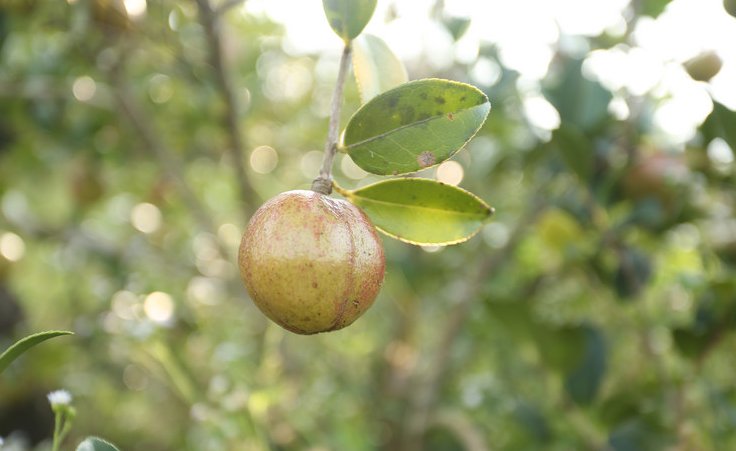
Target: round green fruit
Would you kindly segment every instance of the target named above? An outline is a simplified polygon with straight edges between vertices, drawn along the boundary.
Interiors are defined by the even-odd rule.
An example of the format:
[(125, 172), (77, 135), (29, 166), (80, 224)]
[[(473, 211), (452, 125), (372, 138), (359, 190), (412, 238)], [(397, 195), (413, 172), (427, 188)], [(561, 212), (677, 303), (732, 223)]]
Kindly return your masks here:
[(637, 199), (648, 197), (657, 198), (667, 205), (671, 204), (681, 199), (682, 189), (688, 178), (690, 171), (683, 159), (679, 156), (667, 154), (663, 152), (658, 152), (644, 157), (636, 163), (624, 177), (623, 184), (624, 193), (630, 198)]
[(244, 284), (253, 301), (266, 316), (286, 329), (299, 334), (312, 334), (340, 329), (351, 324), (373, 304), (382, 284), (385, 268), (385, 257), (382, 244), (374, 226), (365, 214), (353, 204), (312, 191), (295, 190), (279, 194), (262, 205), (249, 221), (241, 241), (238, 260)]
[(729, 14), (734, 17), (736, 17), (736, 0), (724, 0), (723, 3), (724, 8), (728, 14)]
[(722, 66), (722, 61), (718, 55), (713, 51), (707, 51), (697, 55), (684, 63), (684, 66), (687, 72), (694, 80), (707, 82), (708, 81), (718, 74)]

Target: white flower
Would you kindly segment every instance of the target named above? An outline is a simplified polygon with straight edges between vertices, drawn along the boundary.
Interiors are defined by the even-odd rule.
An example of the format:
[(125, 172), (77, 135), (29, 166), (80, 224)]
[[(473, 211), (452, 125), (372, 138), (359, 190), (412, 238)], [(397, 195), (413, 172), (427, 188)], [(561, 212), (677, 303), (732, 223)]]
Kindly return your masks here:
[(0, 439), (0, 446), (1, 448), (4, 442), (1, 436)]
[(67, 405), (71, 404), (72, 398), (71, 394), (66, 390), (57, 390), (52, 392), (47, 395), (47, 398), (51, 405)]

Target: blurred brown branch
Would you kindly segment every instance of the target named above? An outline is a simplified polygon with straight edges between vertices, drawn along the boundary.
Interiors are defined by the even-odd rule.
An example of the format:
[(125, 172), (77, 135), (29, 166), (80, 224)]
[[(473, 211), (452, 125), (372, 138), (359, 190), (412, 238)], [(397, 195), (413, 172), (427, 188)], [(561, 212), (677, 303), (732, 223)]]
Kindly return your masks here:
[(218, 8), (217, 6), (216, 14), (221, 15), (225, 13), (230, 9), (239, 5), (243, 4), (247, 0), (227, 0), (223, 2), (222, 3)]
[[(147, 147), (154, 153), (163, 170), (173, 182), (197, 221), (203, 229), (216, 235), (216, 228), (205, 208), (193, 192), (185, 180), (183, 164), (169, 148), (159, 139), (158, 134), (152, 127), (152, 122), (144, 113), (141, 107), (134, 101), (134, 95), (130, 92), (122, 74), (122, 62), (111, 70), (110, 74), (116, 101), (122, 112), (137, 131)], [(225, 250), (221, 249), (222, 255), (228, 255)]]
[(200, 20), (206, 32), (209, 48), (209, 57), (215, 73), (217, 83), (226, 108), (224, 120), (227, 128), (230, 142), (228, 150), (234, 166), (239, 186), (240, 194), (247, 217), (258, 203), (255, 193), (246, 174), (246, 168), (243, 157), (244, 151), (243, 142), (238, 124), (240, 109), (233, 88), (233, 83), (228, 73), (223, 53), (220, 29), (221, 12), (227, 9), (226, 5), (231, 3), (238, 4), (231, 1), (222, 6), (218, 11), (214, 10), (209, 0), (195, 0), (199, 8), (200, 14)]

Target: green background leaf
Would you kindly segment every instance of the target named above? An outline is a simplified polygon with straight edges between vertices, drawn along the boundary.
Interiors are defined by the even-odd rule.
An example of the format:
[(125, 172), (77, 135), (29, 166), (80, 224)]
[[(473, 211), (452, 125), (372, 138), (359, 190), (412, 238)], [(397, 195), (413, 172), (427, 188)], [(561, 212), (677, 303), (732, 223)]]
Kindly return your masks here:
[(583, 181), (588, 181), (592, 178), (594, 160), (593, 147), (585, 135), (575, 126), (567, 122), (563, 122), (560, 127), (553, 132), (550, 146), (558, 152), (569, 166), (578, 176)]
[(76, 449), (76, 451), (120, 451), (115, 446), (108, 442), (99, 438), (95, 437), (87, 437)]
[(442, 23), (452, 36), (454, 41), (458, 41), (459, 39), (463, 37), (469, 28), (472, 20), (468, 17), (464, 17), (448, 16), (443, 19)]
[(379, 94), (408, 81), (408, 75), (402, 62), (382, 39), (374, 35), (365, 34), (358, 37), (353, 44), (353, 64), (355, 77), (360, 91), (362, 102), (366, 102)]
[(493, 211), (489, 206), (472, 194), (454, 186), (427, 179), (409, 178), (407, 179), (392, 179), (376, 183), (354, 191), (337, 190), (366, 212), (377, 228), (388, 235), (411, 244), (426, 245), (445, 245), (458, 243), (466, 240), (477, 232)]
[(5, 351), (0, 357), (0, 374), (19, 356), (32, 347), (51, 338), (63, 335), (70, 335), (74, 333), (67, 331), (47, 331), (31, 335), (26, 337), (17, 342)]
[(672, 0), (646, 0), (641, 3), (641, 14), (656, 18), (663, 12), (671, 1)]
[(457, 82), (438, 79), (426, 79), (409, 82), (375, 97), (358, 110), (348, 122), (344, 135), (344, 149), (359, 167), (371, 173), (382, 175), (409, 173), (438, 164), (450, 157), (467, 143), (483, 125), (491, 106), (485, 94), (473, 86)]
[(323, 0), (323, 5), (326, 16), (330, 25), (337, 35), (347, 42), (356, 38), (363, 30), (370, 20), (375, 10), (376, 6), (377, 0)]
[(704, 136), (707, 143), (716, 138), (722, 138), (732, 149), (736, 149), (736, 112), (730, 109), (724, 105), (718, 102), (714, 102), (713, 110), (706, 119), (702, 127)]
[(598, 330), (591, 326), (583, 326), (587, 335), (584, 356), (579, 366), (571, 371), (567, 376), (564, 383), (565, 389), (572, 399), (579, 404), (584, 405), (590, 404), (595, 400), (604, 376), (606, 367), (606, 347), (604, 338)]
[(560, 76), (545, 86), (544, 95), (559, 113), (562, 122), (567, 122), (574, 125), (583, 132), (588, 132), (598, 127), (609, 117), (608, 107), (613, 95), (599, 83), (586, 77), (582, 71), (582, 60), (574, 59), (566, 64)]

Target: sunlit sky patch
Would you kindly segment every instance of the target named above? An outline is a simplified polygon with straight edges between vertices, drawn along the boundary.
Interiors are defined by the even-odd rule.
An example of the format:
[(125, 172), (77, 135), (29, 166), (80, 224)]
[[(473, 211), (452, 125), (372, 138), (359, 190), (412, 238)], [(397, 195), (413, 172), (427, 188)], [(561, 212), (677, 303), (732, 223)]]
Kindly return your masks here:
[[(434, 2), (423, 0), (379, 0), (376, 12), (366, 31), (381, 36), (401, 59), (408, 63), (421, 59), (436, 71), (446, 68), (454, 61), (471, 65), (470, 76), (493, 72), (495, 62), (478, 59), (479, 42), (493, 43), (498, 47), (500, 62), (508, 68), (516, 70), (527, 80), (539, 80), (545, 76), (556, 48), (570, 49), (585, 42), (573, 36), (595, 36), (605, 32), (615, 35), (623, 33), (629, 0), (539, 0), (499, 1), (452, 0), (445, 3), (446, 12), (452, 15), (472, 17), (471, 26), (463, 38), (454, 45), (448, 32), (429, 19)], [(693, 136), (695, 129), (712, 109), (710, 97), (736, 110), (736, 45), (736, 21), (723, 10), (721, 0), (673, 0), (657, 20), (642, 16), (633, 35), (634, 47), (620, 45), (611, 49), (594, 52), (586, 65), (586, 75), (599, 79), (606, 86), (621, 96), (650, 94), (664, 100), (655, 114), (656, 132), (672, 144), (682, 143)], [(292, 55), (338, 53), (342, 43), (327, 25), (320, 0), (250, 0), (243, 5), (243, 13), (266, 16), (285, 25), (284, 50)], [(705, 50), (715, 50), (724, 62), (721, 72), (708, 83), (695, 82), (685, 74), (680, 63)], [(525, 106), (533, 116), (535, 105), (547, 110), (548, 105), (535, 100)], [(555, 127), (555, 121), (550, 120), (543, 125)], [(529, 96), (539, 96), (536, 92), (530, 91)], [(550, 116), (543, 111), (536, 116)]]

